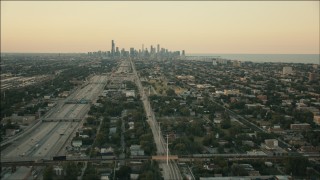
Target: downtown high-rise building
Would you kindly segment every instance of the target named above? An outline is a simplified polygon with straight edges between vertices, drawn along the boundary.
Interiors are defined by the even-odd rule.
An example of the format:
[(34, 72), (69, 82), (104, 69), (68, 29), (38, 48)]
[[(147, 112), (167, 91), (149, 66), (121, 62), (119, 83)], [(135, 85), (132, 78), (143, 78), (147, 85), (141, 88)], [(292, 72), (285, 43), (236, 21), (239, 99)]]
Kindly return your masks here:
[[(111, 39), (111, 51), (106, 51), (88, 52), (88, 56), (107, 58), (114, 59), (118, 59), (127, 57), (136, 58), (140, 58), (152, 60), (160, 60), (167, 59), (171, 60), (179, 58), (185, 57), (185, 52), (184, 50), (180, 51), (171, 51), (165, 48), (164, 47), (160, 48), (160, 44), (156, 44), (156, 46), (150, 45), (150, 49), (144, 47), (144, 44), (142, 44), (142, 49), (134, 49), (132, 46), (127, 52), (124, 48), (116, 47), (115, 45), (115, 41)], [(312, 74), (310, 79), (314, 79), (313, 78)]]
[(114, 40), (112, 40), (112, 44), (110, 45), (112, 45), (111, 52), (111, 57), (114, 58), (115, 52), (115, 45)]
[(134, 48), (130, 48), (130, 57), (134, 57), (135, 52), (133, 51), (135, 51)]

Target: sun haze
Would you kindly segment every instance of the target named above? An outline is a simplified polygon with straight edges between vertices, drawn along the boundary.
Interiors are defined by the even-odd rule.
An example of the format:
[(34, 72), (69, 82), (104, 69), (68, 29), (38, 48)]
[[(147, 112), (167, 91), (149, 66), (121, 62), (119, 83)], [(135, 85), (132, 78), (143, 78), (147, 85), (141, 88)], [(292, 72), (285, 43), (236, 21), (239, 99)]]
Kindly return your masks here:
[(216, 2), (174, 1), (137, 2), (79, 1), (64, 2), (42, 1), (33, 2), (3, 1), (1, 5), (1, 52), (84, 52), (101, 50), (105, 51), (111, 49), (111, 40), (113, 39), (119, 47), (124, 47), (127, 51), (130, 47), (141, 48), (142, 43), (147, 47), (158, 44), (172, 50), (184, 50), (188, 53), (240, 53), (319, 54), (319, 1), (295, 2), (286, 1), (282, 2), (271, 1), (267, 2)]

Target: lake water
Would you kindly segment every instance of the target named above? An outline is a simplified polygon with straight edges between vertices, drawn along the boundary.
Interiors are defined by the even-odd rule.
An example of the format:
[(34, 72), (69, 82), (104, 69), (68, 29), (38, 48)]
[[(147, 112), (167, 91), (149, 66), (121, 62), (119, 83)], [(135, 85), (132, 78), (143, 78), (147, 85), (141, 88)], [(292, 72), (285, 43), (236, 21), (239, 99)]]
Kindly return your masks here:
[(223, 59), (238, 60), (242, 61), (263, 62), (274, 62), (293, 63), (304, 63), (309, 64), (307, 63), (316, 64), (320, 64), (320, 54), (187, 54), (187, 56), (221, 56), (219, 57)]

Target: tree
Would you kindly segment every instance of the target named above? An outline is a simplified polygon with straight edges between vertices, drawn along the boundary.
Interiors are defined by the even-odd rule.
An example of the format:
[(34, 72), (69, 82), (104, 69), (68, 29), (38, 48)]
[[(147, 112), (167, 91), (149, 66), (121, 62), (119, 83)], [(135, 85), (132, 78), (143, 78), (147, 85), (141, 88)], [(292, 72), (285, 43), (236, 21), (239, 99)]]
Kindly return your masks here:
[(142, 172), (144, 173), (140, 174), (138, 179), (141, 180), (145, 180), (154, 179), (154, 175), (152, 171), (145, 171), (147, 172)]
[(125, 179), (130, 179), (131, 168), (128, 166), (121, 166), (119, 170), (117, 171), (116, 172), (115, 176), (120, 179), (127, 180)]
[(230, 117), (228, 113), (227, 112), (225, 112), (221, 114), (223, 115), (221, 117), (223, 118), (221, 119), (230, 120)]
[(184, 116), (189, 116), (190, 114), (190, 112), (188, 108), (184, 107), (179, 110), (181, 115)]
[(224, 147), (220, 145), (218, 147), (218, 153), (222, 154), (223, 152), (224, 154)]
[(170, 88), (166, 91), (167, 96), (177, 96), (174, 90)]
[(229, 129), (231, 126), (231, 122), (230, 118), (226, 118), (228, 119), (224, 119), (221, 123), (221, 127), (224, 129)]
[(297, 176), (305, 176), (306, 174), (306, 170), (309, 164), (309, 162), (307, 158), (303, 157), (289, 157), (291, 158), (287, 159), (285, 167), (287, 173), (290, 174)]
[(209, 146), (210, 146), (213, 140), (213, 135), (211, 134), (206, 135), (203, 139), (202, 143), (204, 144), (202, 145)]
[(43, 175), (43, 179), (46, 180), (53, 180), (53, 169), (52, 165), (48, 166), (47, 166), (44, 171)]
[(95, 118), (93, 117), (88, 117), (86, 120), (86, 122), (90, 125), (96, 124), (95, 123)]
[(237, 164), (233, 164), (231, 168), (232, 174), (235, 176), (248, 176), (248, 172), (242, 167)]
[(178, 152), (182, 152), (185, 151), (186, 146), (185, 145), (184, 143), (179, 143), (175, 145), (174, 150)]
[(100, 178), (97, 173), (95, 169), (92, 165), (92, 163), (88, 163), (87, 166), (87, 167), (84, 173), (83, 178), (85, 180), (99, 180)]
[(140, 174), (138, 179), (141, 180), (150, 180), (148, 179), (156, 180), (160, 180), (162, 179), (161, 175), (161, 171), (160, 173), (157, 162), (153, 161), (145, 161), (142, 166), (141, 168), (141, 172), (143, 172)]
[(303, 123), (306, 123), (313, 124), (313, 113), (309, 111), (297, 110), (298, 111), (294, 111), (293, 115), (295, 120), (297, 120)]
[(75, 163), (67, 163), (66, 166), (66, 176), (68, 179), (69, 180), (77, 180), (78, 173), (78, 169)]
[(213, 121), (215, 117), (215, 113), (213, 112), (214, 113), (211, 112), (208, 117), (209, 119), (209, 120)]

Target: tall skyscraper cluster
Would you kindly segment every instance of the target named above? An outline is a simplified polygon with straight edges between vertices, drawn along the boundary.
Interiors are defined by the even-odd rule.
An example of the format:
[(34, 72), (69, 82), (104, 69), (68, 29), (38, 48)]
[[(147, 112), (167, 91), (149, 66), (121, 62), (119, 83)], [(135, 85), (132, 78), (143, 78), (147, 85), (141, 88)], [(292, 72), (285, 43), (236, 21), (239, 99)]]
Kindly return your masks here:
[(185, 53), (184, 49), (180, 55), (180, 51), (168, 51), (170, 50), (164, 48), (160, 48), (160, 43), (159, 45), (158, 43), (156, 47), (152, 45), (151, 44), (150, 49), (146, 48), (144, 50), (144, 44), (142, 44), (142, 48), (140, 49), (134, 49), (132, 46), (129, 51), (126, 51), (123, 47), (120, 52), (118, 47), (116, 46), (114, 40), (112, 40), (111, 43), (111, 50), (109, 51), (88, 52), (89, 57), (90, 56), (99, 57), (104, 57), (113, 59), (117, 59), (127, 57), (145, 59), (155, 60), (172, 59), (184, 58), (185, 57)]

